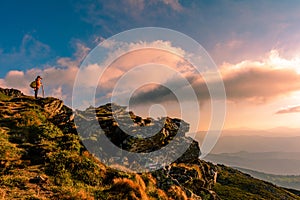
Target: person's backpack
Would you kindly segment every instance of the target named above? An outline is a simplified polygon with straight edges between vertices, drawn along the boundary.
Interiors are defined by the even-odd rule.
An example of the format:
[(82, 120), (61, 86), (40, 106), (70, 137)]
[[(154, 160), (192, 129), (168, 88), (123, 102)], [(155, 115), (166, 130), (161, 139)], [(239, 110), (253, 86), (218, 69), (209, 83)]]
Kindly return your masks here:
[(30, 84), (31, 89), (32, 88), (36, 88), (36, 81), (32, 81)]

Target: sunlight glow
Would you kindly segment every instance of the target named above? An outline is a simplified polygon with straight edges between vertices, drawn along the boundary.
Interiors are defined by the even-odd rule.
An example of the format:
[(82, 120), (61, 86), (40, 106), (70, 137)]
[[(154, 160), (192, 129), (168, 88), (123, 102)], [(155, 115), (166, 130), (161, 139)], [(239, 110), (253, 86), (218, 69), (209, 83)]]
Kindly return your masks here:
[(296, 55), (294, 56), (290, 59), (288, 59), (281, 57), (278, 51), (279, 50), (271, 50), (269, 54), (269, 58), (267, 61), (270, 67), (274, 68), (283, 69), (290, 69), (288, 68), (295, 70), (299, 75), (300, 73), (300, 55)]

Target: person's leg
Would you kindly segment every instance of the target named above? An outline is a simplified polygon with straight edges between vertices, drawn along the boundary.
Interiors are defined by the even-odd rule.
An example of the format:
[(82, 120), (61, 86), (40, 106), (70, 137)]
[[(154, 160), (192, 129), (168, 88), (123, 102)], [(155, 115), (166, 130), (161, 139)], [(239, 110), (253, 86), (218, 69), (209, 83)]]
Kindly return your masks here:
[(36, 88), (35, 91), (35, 99), (39, 98), (38, 97), (38, 90), (40, 89)]

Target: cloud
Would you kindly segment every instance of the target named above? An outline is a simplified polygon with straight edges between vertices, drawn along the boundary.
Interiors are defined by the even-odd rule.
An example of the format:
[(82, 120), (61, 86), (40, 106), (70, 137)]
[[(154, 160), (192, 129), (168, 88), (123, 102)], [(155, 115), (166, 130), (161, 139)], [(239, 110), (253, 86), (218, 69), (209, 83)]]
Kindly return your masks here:
[[(100, 92), (98, 94), (107, 102), (118, 80), (131, 69), (137, 66), (149, 63), (155, 63), (161, 65), (172, 67), (182, 74), (192, 74), (194, 69), (190, 66), (185, 64), (185, 61), (180, 57), (184, 57), (186, 53), (183, 49), (172, 46), (171, 42), (158, 40), (153, 42), (141, 42), (124, 44), (117, 51), (109, 52), (114, 47), (115, 43), (108, 44), (103, 46), (109, 51), (108, 60), (104, 60), (102, 64), (91, 64), (81, 69), (82, 76), (81, 84), (87, 87), (98, 86)], [(90, 50), (87, 46), (77, 41), (76, 42), (76, 51), (73, 57), (64, 57), (58, 58), (55, 65), (45, 65), (43, 69), (39, 68), (34, 68), (24, 71), (13, 70), (6, 74), (5, 78), (0, 80), (0, 87), (12, 87), (20, 90), (27, 95), (31, 95), (34, 93), (29, 86), (30, 82), (38, 75), (42, 75), (46, 96), (53, 96), (64, 99), (68, 105), (70, 105), (74, 83), (78, 71), (83, 58), (87, 55)], [(171, 79), (170, 75), (160, 73), (153, 71), (146, 74), (152, 77), (158, 82), (162, 82), (166, 79)], [(129, 89), (131, 84), (138, 81), (138, 80), (143, 81), (142, 71), (140, 74), (136, 75), (121, 87)], [(97, 75), (99, 71), (103, 70), (109, 62), (108, 61), (114, 61), (106, 70), (101, 78), (100, 83)], [(124, 55), (120, 57), (115, 57), (118, 55)], [(149, 91), (149, 86), (145, 88)]]
[(288, 59), (282, 57), (277, 50), (271, 50), (265, 59), (258, 61), (252, 61), (246, 60), (236, 64), (224, 64), (220, 69), (223, 76), (223, 79), (229, 99), (237, 101), (240, 99), (243, 100), (249, 100), (254, 102), (261, 103), (284, 95), (288, 95), (299, 90), (300, 90), (300, 72), (298, 67), (300, 64), (300, 57), (297, 55)]
[(95, 30), (106, 38), (110, 36), (129, 29), (138, 27), (153, 26), (169, 28), (180, 31), (192, 37), (208, 50), (218, 65), (225, 61), (234, 63), (249, 59), (257, 59), (272, 48), (280, 49), (286, 55), (290, 55), (296, 51), (300, 52), (300, 38), (298, 22), (299, 14), (299, 5), (295, 3), (290, 4), (283, 2), (278, 3), (249, 1), (244, 2), (228, 1), (214, 1), (210, 3), (203, 1), (156, 0), (138, 0), (108, 1), (98, 0), (78, 3), (78, 14), (87, 22), (96, 27)]
[[(103, 42), (103, 47), (107, 49), (109, 52), (106, 60), (103, 61), (99, 67), (103, 68), (108, 66), (105, 73), (102, 77), (102, 85), (108, 86), (113, 80), (117, 79), (125, 73), (134, 67), (142, 65), (151, 63), (175, 67), (182, 73), (192, 73), (191, 66), (178, 66), (186, 61), (182, 58), (186, 56), (186, 52), (182, 49), (174, 46), (169, 41), (165, 41), (159, 40), (151, 42), (142, 42), (142, 41), (135, 43), (120, 43), (116, 41), (109, 41), (111, 40)], [(94, 71), (97, 71), (96, 66), (92, 65), (86, 67), (86, 71), (91, 70), (88, 68), (95, 68)]]
[(50, 47), (47, 45), (41, 42), (36, 39), (31, 35), (27, 34), (26, 33), (22, 40), (22, 44), (20, 48), (20, 52), (23, 54), (28, 56), (34, 58), (38, 56), (46, 56), (50, 51)]
[(170, 6), (173, 10), (177, 11), (181, 11), (183, 8), (181, 4), (180, 4), (178, 0), (163, 0), (163, 3)]
[(0, 87), (3, 88), (7, 88), (7, 87), (6, 83), (4, 79), (0, 79)]
[(6, 87), (15, 88), (20, 90), (25, 94), (30, 94), (30, 89), (29, 85), (31, 82), (33, 78), (31, 80), (30, 77), (34, 71), (40, 71), (38, 70), (31, 70), (26, 73), (25, 73), (22, 71), (13, 70), (9, 72), (8, 72), (5, 78), (6, 79), (1, 79), (2, 84), (0, 86), (2, 87)]
[(297, 106), (292, 106), (285, 108), (283, 108), (277, 111), (275, 114), (280, 114), (295, 113), (300, 112), (300, 105), (295, 105)]
[(54, 88), (52, 89), (49, 95), (60, 99), (65, 100), (67, 99), (67, 95), (62, 93), (64, 92), (63, 91), (62, 86), (58, 86), (60, 87)]
[(0, 66), (7, 69), (11, 69), (15, 68), (20, 69), (25, 68), (22, 66), (31, 66), (34, 64), (33, 63), (42, 61), (47, 58), (51, 55), (51, 50), (49, 46), (39, 41), (29, 34), (25, 34), (19, 47), (13, 48), (9, 51), (5, 50), (0, 51)]
[[(225, 86), (227, 100), (235, 102), (249, 102), (257, 104), (264, 103), (283, 96), (289, 95), (292, 93), (300, 90), (300, 74), (297, 68), (300, 63), (299, 57), (295, 57), (288, 60), (281, 57), (277, 51), (272, 50), (267, 57), (261, 61), (245, 61), (235, 64), (224, 64), (219, 71), (222, 77), (222, 80)], [(200, 101), (210, 99), (210, 94), (208, 89), (211, 88), (215, 90), (217, 94), (219, 88), (215, 86), (219, 83), (209, 78), (208, 74), (204, 73), (202, 75), (186, 76), (184, 77), (189, 81)], [(157, 86), (148, 92), (142, 92), (135, 94), (132, 101), (137, 103), (148, 102), (157, 102), (166, 100), (171, 100), (171, 91), (161, 86)], [(177, 90), (184, 90), (187, 85), (181, 85)], [(174, 82), (175, 80), (170, 80)]]
[[(136, 85), (139, 84), (142, 88), (146, 76), (154, 82), (162, 83), (169, 79), (172, 79), (172, 74), (162, 69), (166, 67), (176, 69), (174, 70), (183, 75), (191, 74), (195, 73), (193, 67), (187, 64), (183, 57), (187, 55), (183, 49), (174, 46), (168, 41), (157, 40), (152, 42), (145, 42), (127, 43), (112, 41), (104, 42), (103, 48), (108, 51), (107, 59), (101, 60), (90, 64), (81, 68), (80, 75), (77, 79), (81, 87), (87, 88), (98, 86), (97, 98), (101, 100), (102, 103), (109, 101), (113, 90), (116, 86), (121, 78), (126, 81), (119, 85), (118, 84), (119, 90), (117, 92), (130, 94)], [(143, 91), (148, 90), (153, 87), (143, 87)], [(133, 70), (137, 67), (141, 67), (145, 70)], [(155, 65), (158, 67), (154, 70), (148, 70)], [(102, 71), (104, 72), (98, 82), (99, 76)], [(97, 48), (94, 52), (98, 52)]]
[[(127, 76), (127, 78), (119, 87), (123, 89), (117, 91), (125, 93), (131, 91), (137, 83), (141, 83), (141, 87), (136, 91), (132, 97), (132, 102), (137, 104), (154, 102), (158, 103), (172, 101), (176, 101), (173, 92), (165, 86), (171, 86), (183, 94), (189, 85), (194, 89), (199, 101), (204, 102), (210, 100), (210, 94), (209, 89), (214, 90), (218, 99), (222, 97), (217, 95), (223, 93), (218, 86), (221, 83), (212, 78), (212, 74), (208, 71), (201, 74), (197, 74), (195, 68), (183, 59), (190, 54), (175, 46), (168, 41), (158, 41), (149, 42), (123, 43), (121, 45), (116, 42), (107, 43), (102, 47), (107, 49), (108, 53), (108, 58), (101, 63), (91, 64), (80, 70), (83, 75), (79, 81), (88, 88), (97, 86), (97, 98), (107, 102), (111, 96), (114, 88), (122, 76)], [(282, 57), (278, 51), (272, 50), (264, 59), (258, 60), (245, 60), (236, 64), (226, 63), (219, 67), (219, 72), (226, 90), (227, 100), (235, 102), (239, 102), (264, 103), (300, 90), (300, 73), (298, 67), (300, 64), (300, 57), (296, 56), (288, 59)], [(13, 87), (21, 90), (26, 94), (32, 93), (28, 85), (37, 75), (43, 75), (46, 94), (65, 99), (70, 105), (75, 78), (82, 60), (90, 50), (87, 46), (77, 41), (76, 46), (77, 50), (72, 58), (68, 57), (59, 58), (56, 65), (52, 66), (47, 66), (43, 69), (32, 68), (26, 71), (10, 71), (4, 79), (0, 79), (0, 86), (4, 87)], [(132, 71), (135, 67), (150, 63), (157, 65), (156, 70), (146, 70)], [(172, 74), (162, 70), (163, 67), (168, 67), (178, 73), (183, 78), (188, 82), (183, 82)], [(145, 76), (151, 77), (154, 84), (142, 85)], [(109, 64), (110, 64), (103, 73), (99, 81), (98, 77), (99, 71), (103, 70)], [(190, 96), (187, 95), (183, 98), (189, 102)], [(239, 45), (239, 42), (232, 42), (231, 46)], [(115, 51), (111, 51), (116, 46), (120, 47)]]
[(42, 82), (44, 86), (46, 96), (51, 96), (64, 99), (62, 100), (67, 100), (67, 102), (70, 106), (70, 96), (72, 93), (72, 88), (75, 77), (78, 69), (69, 67), (70, 68), (51, 67), (47, 67), (49, 68), (41, 69), (33, 68), (24, 72), (22, 71), (11, 71), (6, 75), (4, 79), (0, 79), (0, 87), (5, 88), (13, 88), (18, 89), (27, 95), (33, 95), (33, 89), (28, 86), (34, 80), (37, 75), (41, 75), (43, 78)]
[(295, 70), (291, 69), (276, 69), (264, 68), (253, 67), (246, 69), (241, 69), (231, 73), (224, 76), (224, 82), (228, 99), (236, 101), (245, 100), (261, 103), (283, 95), (287, 95), (293, 92), (300, 90), (300, 76)]
[(163, 3), (164, 5), (168, 6), (173, 10), (179, 12), (183, 10), (183, 8), (181, 4), (180, 4), (178, 0), (150, 0), (149, 3), (150, 4), (159, 4)]

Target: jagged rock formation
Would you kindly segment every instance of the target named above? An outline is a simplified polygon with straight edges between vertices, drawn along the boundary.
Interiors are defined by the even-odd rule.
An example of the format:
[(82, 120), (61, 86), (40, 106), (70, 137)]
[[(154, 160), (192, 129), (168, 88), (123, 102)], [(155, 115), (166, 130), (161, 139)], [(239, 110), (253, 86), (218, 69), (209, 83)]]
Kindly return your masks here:
[[(64, 105), (62, 101), (54, 98), (44, 98), (36, 100), (32, 97), (21, 95), (18, 91), (0, 89), (0, 199), (73, 199), (77, 200), (86, 199), (165, 199), (218, 199), (222, 198), (227, 199), (269, 199), (300, 199), (299, 197), (283, 189), (268, 183), (260, 181), (242, 173), (224, 166), (217, 166), (198, 159), (200, 152), (197, 142), (185, 137), (185, 133), (188, 129), (188, 124), (179, 119), (165, 118), (157, 120), (148, 118), (143, 119), (127, 111), (123, 107), (110, 104), (77, 112), (75, 121), (84, 122), (75, 125), (72, 110)], [(97, 144), (98, 140), (108, 138), (118, 149), (122, 148), (122, 151), (143, 153), (154, 152), (168, 146), (173, 141), (187, 141), (191, 144), (185, 153), (172, 163), (154, 171), (139, 173), (127, 172), (130, 165), (130, 157), (123, 166), (124, 171), (109, 167), (98, 160), (87, 150), (83, 143)], [(76, 125), (85, 130), (86, 135), (78, 135)], [(107, 155), (96, 148), (94, 152), (98, 157)], [(120, 127), (124, 122), (127, 126), (130, 121), (131, 125), (125, 132)], [(102, 127), (100, 131), (93, 126), (95, 121)], [(114, 113), (118, 113), (117, 118), (113, 118)], [(150, 129), (142, 129), (146, 126)], [(149, 132), (144, 130), (153, 130)]]
[[(173, 119), (168, 117), (155, 120), (150, 118), (143, 119), (131, 112), (126, 111), (124, 107), (113, 104), (107, 104), (96, 108), (91, 107), (84, 111), (77, 111), (75, 121), (83, 141), (91, 152), (99, 157), (101, 161), (106, 164), (118, 164), (136, 170), (140, 167), (135, 163), (138, 163), (143, 166), (150, 165), (153, 167), (160, 168), (164, 166), (164, 160), (169, 161), (191, 163), (197, 160), (200, 155), (200, 149), (198, 143), (191, 138), (184, 136), (189, 129), (189, 124), (179, 119)], [(114, 163), (109, 158), (120, 158)], [(152, 158), (147, 158), (148, 153), (153, 153)], [(114, 148), (111, 144), (113, 144), (119, 148)], [(128, 162), (124, 163), (124, 158)]]

